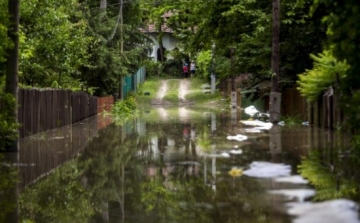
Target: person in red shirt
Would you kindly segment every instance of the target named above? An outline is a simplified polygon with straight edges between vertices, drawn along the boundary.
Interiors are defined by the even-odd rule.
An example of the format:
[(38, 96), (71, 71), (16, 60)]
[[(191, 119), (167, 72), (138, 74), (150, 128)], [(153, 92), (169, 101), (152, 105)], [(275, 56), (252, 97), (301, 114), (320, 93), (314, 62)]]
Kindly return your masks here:
[(183, 66), (183, 72), (184, 78), (187, 78), (189, 73), (188, 68), (188, 67), (185, 63)]

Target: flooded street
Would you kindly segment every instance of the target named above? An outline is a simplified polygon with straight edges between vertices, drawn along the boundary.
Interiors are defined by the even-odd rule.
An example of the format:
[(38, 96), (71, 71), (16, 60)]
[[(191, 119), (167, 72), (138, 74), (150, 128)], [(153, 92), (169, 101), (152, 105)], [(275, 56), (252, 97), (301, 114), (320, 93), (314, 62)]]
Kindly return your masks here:
[[(28, 137), (20, 141), (20, 152), (16, 154), (6, 154), (16, 160), (12, 167), (18, 170), (19, 211), (21, 222), (103, 222), (136, 223), (142, 222), (165, 223), (176, 222), (199, 223), (272, 222), (276, 223), (329, 222), (359, 222), (355, 202), (341, 198), (351, 198), (357, 201), (359, 189), (358, 156), (339, 149), (347, 143), (337, 138), (336, 134), (325, 130), (313, 129), (307, 126), (292, 128), (285, 126), (274, 126), (269, 130), (245, 124), (239, 121), (249, 118), (242, 113), (233, 118), (228, 111), (216, 112), (196, 111), (185, 108), (168, 109), (164, 108), (156, 108), (141, 112), (140, 117), (127, 121), (119, 120), (113, 121), (111, 117), (97, 116), (77, 124)], [(6, 200), (2, 199), (0, 203), (5, 204)]]

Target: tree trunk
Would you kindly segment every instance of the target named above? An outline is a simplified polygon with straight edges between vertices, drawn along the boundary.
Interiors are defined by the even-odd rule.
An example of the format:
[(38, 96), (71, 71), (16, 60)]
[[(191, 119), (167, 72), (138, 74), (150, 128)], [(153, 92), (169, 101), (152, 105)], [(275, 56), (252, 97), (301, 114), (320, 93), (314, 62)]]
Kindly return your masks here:
[[(5, 92), (14, 96), (16, 105), (15, 103), (14, 109), (12, 113), (13, 118), (17, 123), (17, 113), (18, 105), (17, 107), (18, 95), (18, 57), (19, 39), (18, 35), (19, 25), (19, 0), (8, 0), (8, 7), (10, 18), (10, 24), (8, 28), (8, 35), (10, 39), (13, 43), (13, 47), (7, 50), (6, 67), (6, 81)], [(17, 143), (17, 139), (16, 142), (13, 142), (10, 150), (17, 150), (18, 148)]]

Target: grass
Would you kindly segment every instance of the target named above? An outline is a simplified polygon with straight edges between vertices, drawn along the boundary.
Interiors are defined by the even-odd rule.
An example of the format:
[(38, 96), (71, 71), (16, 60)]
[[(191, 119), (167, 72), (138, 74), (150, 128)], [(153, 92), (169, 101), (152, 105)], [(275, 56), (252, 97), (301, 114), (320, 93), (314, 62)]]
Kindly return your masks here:
[[(215, 92), (214, 94), (208, 93), (205, 94), (201, 91), (204, 90), (200, 87), (205, 83), (205, 81), (197, 78), (193, 78), (192, 80), (191, 78), (191, 85), (190, 89), (189, 94), (186, 95), (186, 99), (196, 102), (194, 106), (195, 107), (201, 107), (206, 106), (206, 107), (210, 104), (208, 103), (215, 102), (217, 106), (218, 105), (222, 106), (223, 104), (221, 103), (220, 102), (222, 98), (223, 98), (219, 92)], [(224, 101), (224, 106), (225, 106), (225, 102)]]
[[(142, 120), (144, 120), (149, 123), (156, 122), (157, 122), (162, 119), (159, 115), (158, 108), (150, 108), (146, 113), (144, 112), (141, 113)], [(178, 122), (178, 119), (176, 117), (184, 116), (181, 112), (178, 107), (168, 107), (164, 108), (164, 109), (167, 114), (167, 123), (176, 122)], [(202, 119), (206, 120), (208, 118), (204, 115), (203, 111), (199, 110), (188, 109), (188, 114), (189, 116), (198, 120), (202, 120)]]
[(177, 104), (179, 100), (178, 97), (179, 93), (178, 91), (179, 87), (180, 79), (170, 79), (172, 80), (168, 80), (168, 89), (166, 94), (163, 100), (170, 102), (172, 104)]
[[(205, 108), (206, 110), (219, 108), (226, 107), (226, 104), (225, 100), (220, 100), (223, 98), (218, 91), (213, 94), (209, 94), (211, 93), (203, 94), (201, 86), (207, 82), (198, 78), (192, 78), (189, 91), (185, 97), (188, 101), (192, 101), (192, 107), (197, 108)], [(155, 98), (158, 91), (161, 85), (161, 80), (165, 80), (158, 78), (154, 78), (147, 80), (144, 84), (140, 86), (136, 99), (138, 106), (147, 109), (151, 108), (151, 100)], [(180, 79), (167, 79), (168, 83), (168, 89), (165, 96), (162, 100), (169, 102), (171, 106), (178, 106), (179, 98), (179, 89)], [(151, 95), (145, 95), (145, 93), (149, 93)]]
[(291, 128), (293, 127), (297, 127), (302, 125), (302, 118), (301, 120), (300, 115), (296, 115), (292, 116), (285, 116), (281, 117), (281, 120), (284, 121), (285, 125), (285, 127)]
[[(157, 78), (152, 78), (147, 80), (140, 86), (136, 99), (138, 104), (146, 105), (150, 105), (152, 99), (156, 97), (157, 92), (160, 87), (161, 83), (161, 79)], [(151, 95), (145, 95), (145, 93), (149, 93)]]

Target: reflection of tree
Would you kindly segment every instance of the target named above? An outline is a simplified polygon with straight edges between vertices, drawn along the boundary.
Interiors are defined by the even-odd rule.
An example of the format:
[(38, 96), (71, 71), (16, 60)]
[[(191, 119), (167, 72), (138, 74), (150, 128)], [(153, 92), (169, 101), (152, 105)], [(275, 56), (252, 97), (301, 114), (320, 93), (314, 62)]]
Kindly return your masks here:
[(6, 216), (16, 208), (16, 204), (17, 200), (15, 196), (18, 196), (13, 192), (17, 190), (16, 189), (18, 179), (17, 178), (17, 171), (15, 167), (5, 165), (5, 160), (2, 154), (0, 154), (0, 198), (1, 202), (0, 209), (0, 222), (5, 222)]
[(55, 170), (52, 174), (36, 183), (36, 184), (28, 187), (21, 193), (20, 200), (21, 217), (23, 221), (28, 220), (35, 222), (85, 222), (92, 215), (94, 211), (89, 199), (91, 195), (88, 191), (85, 190), (79, 178), (81, 176), (81, 172), (76, 167), (76, 159), (65, 164), (60, 168)]
[[(146, 219), (146, 222), (196, 222), (200, 223), (213, 222), (239, 222), (239, 218), (243, 222), (282, 222), (280, 218), (270, 219), (274, 211), (266, 206), (263, 201), (264, 191), (255, 180), (249, 179), (244, 180), (240, 178), (236, 180), (235, 188), (233, 185), (233, 179), (223, 180), (217, 184), (217, 189), (215, 194), (211, 187), (206, 186), (201, 178), (192, 178), (187, 181), (177, 178), (170, 177), (164, 182), (160, 176), (151, 180), (142, 181), (140, 194), (142, 206), (138, 207), (137, 212), (141, 215), (143, 219), (139, 219), (139, 223)], [(287, 217), (283, 216), (284, 220)]]
[(331, 150), (323, 153), (316, 151), (311, 152), (308, 157), (303, 158), (299, 168), (301, 175), (306, 178), (315, 186), (317, 192), (314, 199), (319, 200), (325, 200), (339, 198), (350, 198), (354, 199), (359, 198), (360, 184), (360, 175), (357, 170), (360, 164), (360, 159), (358, 154), (347, 155), (343, 156), (340, 150)]
[(127, 171), (129, 167), (127, 165), (130, 160), (135, 157), (136, 151), (136, 145), (137, 140), (133, 138), (138, 136), (134, 135), (127, 135), (125, 138), (122, 126), (111, 125), (103, 131), (99, 132), (98, 137), (94, 138), (85, 149), (83, 156), (81, 158), (81, 162), (78, 164), (84, 171), (83, 177), (86, 177), (86, 190), (92, 194), (91, 199), (92, 203), (97, 204), (96, 209), (97, 213), (107, 212), (109, 203), (110, 202), (120, 203), (120, 206), (123, 206), (122, 198), (127, 188), (131, 189), (131, 187), (127, 187), (127, 178), (124, 179), (123, 165)]
[[(272, 222), (270, 215), (273, 209), (265, 207), (263, 200), (264, 190), (256, 180), (244, 177), (233, 178), (227, 174), (229, 163), (224, 160), (217, 161), (218, 168), (225, 174), (219, 174), (216, 178), (216, 194), (204, 181), (201, 162), (194, 162), (187, 157), (184, 162), (183, 157), (179, 158), (175, 156), (167, 163), (163, 163), (158, 159), (154, 159), (150, 146), (150, 137), (154, 137), (154, 133), (159, 133), (158, 147), (165, 147), (168, 139), (174, 139), (176, 147), (185, 146), (182, 134), (183, 124), (163, 123), (158, 123), (146, 126), (147, 135), (138, 136), (133, 128), (128, 128), (125, 135), (124, 127), (113, 124), (102, 130), (92, 139), (84, 150), (77, 158), (64, 164), (48, 176), (25, 190), (21, 196), (22, 204), (22, 218), (40, 222), (87, 222), (91, 218), (97, 222), (103, 222), (105, 214), (109, 218), (108, 222), (124, 222), (121, 217), (125, 218), (127, 223), (136, 222), (186, 222), (193, 223), (221, 222), (228, 223), (241, 221), (248, 222)], [(231, 161), (246, 164), (247, 160), (254, 158), (251, 150), (243, 150), (246, 156), (232, 157)], [(188, 153), (196, 156), (195, 145), (189, 144)], [(197, 123), (196, 130), (202, 130), (205, 123)], [(198, 135), (204, 135), (202, 131), (198, 131)], [(196, 171), (191, 172), (190, 169), (196, 167)], [(208, 134), (205, 139), (212, 139)], [(277, 222), (282, 222), (276, 217)]]
[(212, 144), (211, 140), (211, 136), (209, 132), (209, 128), (206, 126), (204, 126), (204, 130), (199, 133), (200, 136), (198, 140), (198, 143), (205, 152), (210, 152), (211, 148), (211, 144)]

